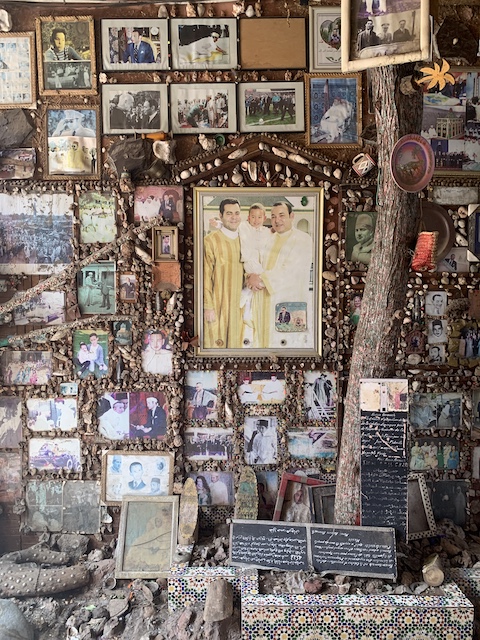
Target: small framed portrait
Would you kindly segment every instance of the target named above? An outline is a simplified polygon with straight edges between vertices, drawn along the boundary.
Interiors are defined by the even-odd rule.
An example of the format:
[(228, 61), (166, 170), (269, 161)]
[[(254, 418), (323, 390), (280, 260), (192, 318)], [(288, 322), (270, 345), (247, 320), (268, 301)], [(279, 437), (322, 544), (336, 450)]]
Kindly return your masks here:
[(239, 127), (241, 132), (289, 132), (305, 130), (304, 104), (304, 87), (303, 82), (262, 82), (260, 83), (240, 83), (238, 89), (239, 115)]
[(167, 185), (165, 186), (156, 185), (154, 186), (137, 186), (134, 195), (134, 222), (144, 222), (157, 217), (162, 217), (167, 224), (173, 222), (177, 223), (183, 221), (184, 217), (184, 196), (183, 187)]
[(29, 301), (14, 308), (13, 313), (13, 323), (16, 326), (31, 325), (50, 325), (61, 324), (65, 322), (65, 292), (56, 292), (46, 291), (30, 299)]
[(319, 7), (309, 6), (309, 13), (310, 41), (310, 64), (309, 68), (310, 72), (341, 71), (341, 30), (340, 7)]
[(407, 541), (429, 537), (436, 535), (436, 525), (425, 477), (421, 474), (411, 473), (408, 478), (408, 490), (407, 488), (408, 502), (407, 533)]
[(449, 251), (447, 256), (437, 264), (436, 272), (462, 273), (469, 273), (470, 269), (470, 264), (468, 257), (469, 250), (465, 247), (454, 247)]
[(168, 578), (177, 542), (178, 512), (179, 496), (151, 497), (138, 497), (129, 496), (122, 503), (115, 571), (115, 578), (130, 578), (153, 579), (160, 577)]
[(116, 262), (102, 262), (100, 263), (92, 263), (78, 271), (77, 276), (78, 304), (81, 314), (96, 314), (103, 315), (115, 313), (116, 309), (116, 276), (115, 274)]
[(361, 99), (362, 83), (360, 74), (341, 74), (305, 74), (306, 90), (307, 125), (307, 146), (314, 148), (338, 147), (343, 148), (352, 148), (359, 145), (362, 122), (362, 110)]
[(309, 428), (304, 432), (293, 431), (287, 432), (288, 447), (288, 451), (293, 458), (302, 459), (316, 458), (325, 459), (331, 459), (335, 458), (337, 451), (337, 434), (335, 428), (319, 427), (317, 428)]
[(232, 69), (237, 67), (237, 20), (233, 18), (184, 18), (171, 20), (172, 69), (197, 69), (202, 71), (206, 69)]
[(244, 432), (244, 450), (245, 462), (249, 465), (264, 465), (276, 463), (278, 458), (277, 431), (278, 421), (276, 417), (270, 416), (245, 417)]
[(417, 330), (413, 330), (405, 336), (406, 345), (405, 352), (407, 355), (412, 354), (423, 354), (425, 351), (426, 337), (423, 331)]
[(119, 274), (119, 279), (120, 301), (123, 302), (135, 303), (138, 299), (138, 286), (137, 279), (136, 275), (132, 272), (125, 273)]
[(460, 462), (459, 458), (460, 444), (458, 440), (453, 438), (415, 438), (411, 446), (410, 453), (410, 470), (415, 471), (442, 470), (457, 470)]
[(428, 59), (430, 47), (430, 26), (428, 5), (420, 0), (409, 0), (403, 3), (395, 2), (387, 5), (387, 0), (367, 0), (359, 4), (351, 0), (347, 0), (342, 6), (341, 18), (343, 41), (341, 59), (343, 71), (361, 71), (369, 68)]
[(143, 391), (139, 392), (107, 392), (98, 400), (97, 413), (99, 424), (99, 433), (104, 437), (111, 440), (120, 440), (135, 438), (161, 440), (165, 439), (167, 428), (168, 405), (164, 393), (160, 391)]
[(53, 364), (53, 354), (49, 351), (3, 351), (0, 355), (0, 376), (4, 385), (41, 385), (48, 384), (52, 374)]
[(427, 363), (433, 365), (445, 364), (446, 360), (446, 352), (445, 345), (442, 344), (428, 345)]
[(360, 319), (361, 313), (362, 296), (360, 292), (356, 292), (350, 299), (348, 305), (348, 315), (350, 323), (353, 327), (357, 326)]
[(427, 316), (437, 317), (441, 317), (445, 315), (448, 297), (446, 291), (427, 291), (425, 295), (425, 312)]
[(2, 503), (15, 503), (16, 499), (21, 498), (23, 493), (22, 478), (22, 469), (20, 453), (0, 452), (0, 499)]
[(197, 490), (199, 506), (234, 506), (234, 492), (233, 473), (229, 472), (213, 471), (203, 471), (200, 473), (190, 473), (189, 475), (195, 482)]
[(168, 130), (168, 118), (167, 85), (155, 84), (103, 84), (102, 89), (103, 119), (103, 134), (115, 134), (144, 133)]
[(91, 95), (97, 93), (96, 62), (94, 28), (94, 21), (92, 16), (64, 16), (60, 17), (42, 16), (36, 19), (38, 73), (40, 93), (44, 95)]
[(78, 205), (80, 225), (80, 241), (83, 244), (96, 243), (109, 243), (114, 241), (117, 233), (116, 218), (116, 199), (112, 192), (107, 190), (100, 192), (94, 190), (80, 193), (78, 199)]
[(438, 428), (443, 429), (460, 429), (462, 422), (462, 393), (444, 393), (436, 395), (437, 405), (437, 420)]
[(218, 371), (205, 371), (189, 370), (186, 372), (185, 387), (185, 409), (187, 419), (194, 420), (208, 420), (213, 421), (217, 420)]
[(186, 429), (185, 434), (185, 455), (187, 459), (200, 461), (205, 460), (231, 460), (233, 456), (233, 429), (229, 428), (199, 427), (200, 428)]
[(458, 354), (460, 358), (470, 360), (480, 358), (480, 324), (473, 322), (465, 325), (460, 331), (460, 336), (458, 346)]
[(18, 449), (20, 440), (22, 439), (22, 404), (21, 399), (15, 396), (0, 396), (0, 448), (5, 449), (9, 448)]
[(437, 318), (428, 321), (427, 326), (428, 327), (427, 340), (428, 344), (438, 344), (447, 342), (447, 321), (439, 318)]
[(119, 504), (125, 496), (136, 496), (140, 497), (161, 495), (165, 496), (172, 493), (173, 483), (173, 454), (149, 451), (145, 452), (115, 450), (104, 452), (102, 459), (102, 501), (106, 504)]
[(39, 432), (50, 431), (54, 429), (58, 429), (62, 431), (71, 431), (77, 428), (77, 400), (74, 398), (30, 398), (26, 401), (28, 414), (27, 421), (27, 426), (30, 431)]
[(307, 487), (313, 521), (316, 523), (327, 524), (335, 524), (334, 516), (336, 485), (314, 486), (308, 485)]
[(437, 522), (445, 518), (452, 520), (459, 527), (465, 527), (467, 519), (467, 514), (466, 510), (468, 499), (468, 492), (470, 485), (467, 481), (461, 480), (437, 480), (426, 484), (431, 487), (431, 498), (434, 517)]
[(304, 373), (304, 403), (305, 419), (311, 421), (320, 421), (334, 426), (336, 417), (337, 379), (335, 372), (318, 371), (309, 371)]
[(234, 133), (237, 127), (235, 83), (194, 83), (192, 84), (172, 84), (170, 88), (171, 124), (173, 133), (183, 134)]
[(142, 368), (145, 373), (164, 375), (171, 375), (173, 370), (172, 355), (173, 357), (172, 332), (168, 329), (151, 329), (143, 333), (142, 364)]
[(64, 469), (73, 472), (81, 472), (80, 438), (39, 438), (30, 438), (28, 441), (28, 465), (30, 469), (34, 469), (52, 471), (57, 471)]
[(323, 482), (316, 479), (310, 478), (305, 475), (286, 473), (282, 474), (273, 517), (273, 521), (302, 522), (313, 522), (312, 513), (307, 486), (321, 486)]
[(101, 20), (102, 59), (103, 69), (110, 71), (130, 71), (130, 72), (168, 69), (168, 25), (166, 20), (160, 19), (140, 19), (133, 19)]
[(132, 344), (132, 322), (129, 320), (123, 320), (121, 321), (114, 321), (112, 326), (113, 330), (114, 343), (124, 346)]
[[(59, 272), (71, 263), (72, 258), (73, 222), (73, 197), (62, 192), (23, 195), (19, 193), (10, 194), (0, 193), (0, 233), (3, 245), (3, 253), (0, 257), (0, 273), (14, 273), (46, 275)], [(24, 247), (22, 251), (18, 251), (19, 245)]]
[(77, 396), (78, 394), (78, 384), (79, 383), (71, 381), (73, 382), (60, 383), (59, 387), (60, 393), (61, 395), (66, 396)]
[(274, 371), (269, 372), (251, 371), (245, 371), (237, 374), (237, 393), (241, 403), (246, 404), (264, 405), (267, 404), (281, 404), (285, 399), (285, 373)]
[(85, 329), (75, 330), (73, 334), (73, 363), (76, 376), (83, 379), (89, 376), (93, 376), (98, 379), (107, 376), (108, 372), (109, 359), (108, 342), (108, 332), (103, 330), (91, 329)]
[(12, 33), (6, 32), (0, 34), (0, 82), (2, 89), (0, 93), (0, 109), (24, 108), (28, 109), (36, 107), (36, 86), (34, 36), (34, 32), (22, 33)]
[(172, 227), (153, 227), (152, 232), (152, 257), (155, 262), (162, 261), (167, 261), (178, 260), (178, 228), (174, 226)]
[(377, 216), (377, 212), (348, 212), (346, 220), (345, 234), (346, 252), (347, 260), (354, 262), (359, 262), (366, 265), (370, 265), (371, 254), (373, 247)]
[(36, 149), (32, 148), (15, 148), (0, 150), (0, 180), (28, 179), (33, 177), (35, 172), (36, 158)]
[(47, 107), (46, 112), (47, 116), (46, 141), (45, 145), (47, 152), (47, 178), (58, 179), (74, 176), (81, 176), (85, 178), (98, 178), (100, 171), (99, 124), (97, 107), (85, 108), (78, 106), (73, 106), (69, 108), (57, 109)]

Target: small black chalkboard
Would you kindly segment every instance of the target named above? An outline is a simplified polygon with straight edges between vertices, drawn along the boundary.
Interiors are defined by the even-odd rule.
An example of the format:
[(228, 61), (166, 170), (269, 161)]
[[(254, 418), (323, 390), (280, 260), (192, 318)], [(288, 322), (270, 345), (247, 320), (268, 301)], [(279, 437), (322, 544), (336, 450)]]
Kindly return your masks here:
[(395, 534), (394, 529), (369, 527), (361, 527), (334, 525), (317, 525), (311, 528), (311, 543), (314, 569), (321, 573), (332, 573), (359, 576), (377, 577), (387, 579), (395, 579), (397, 574), (396, 559)]
[(288, 570), (295, 571), (308, 569), (308, 548), (306, 524), (286, 523), (267, 521), (233, 520), (230, 532), (230, 564), (236, 566), (246, 566), (269, 569)]
[(361, 471), (361, 523), (366, 526), (383, 527), (394, 527), (401, 537), (406, 538), (408, 502), (407, 498), (408, 478), (408, 468), (407, 463), (387, 464), (380, 461), (375, 465), (363, 465)]

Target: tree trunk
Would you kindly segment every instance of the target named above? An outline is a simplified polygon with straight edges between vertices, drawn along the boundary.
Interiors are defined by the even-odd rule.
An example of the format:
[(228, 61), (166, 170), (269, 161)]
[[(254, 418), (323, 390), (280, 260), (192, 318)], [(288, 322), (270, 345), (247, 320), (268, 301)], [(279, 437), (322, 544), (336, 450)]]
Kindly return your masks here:
[(409, 194), (399, 189), (391, 176), (389, 165), (391, 153), (397, 140), (408, 133), (419, 133), (421, 125), (422, 105), (422, 93), (420, 89), (407, 96), (400, 92), (400, 80), (412, 73), (412, 65), (378, 67), (372, 72), (377, 133), (379, 177), (376, 208), (378, 212), (374, 245), (363, 294), (360, 319), (356, 331), (350, 367), (348, 386), (345, 402), (340, 453), (338, 462), (335, 513), (335, 522), (339, 524), (359, 524), (360, 514), (360, 420), (359, 395), (361, 378), (384, 378), (394, 376), (396, 355), (405, 304), (405, 297), (411, 259), (408, 250), (416, 237), (420, 214), (418, 194)]

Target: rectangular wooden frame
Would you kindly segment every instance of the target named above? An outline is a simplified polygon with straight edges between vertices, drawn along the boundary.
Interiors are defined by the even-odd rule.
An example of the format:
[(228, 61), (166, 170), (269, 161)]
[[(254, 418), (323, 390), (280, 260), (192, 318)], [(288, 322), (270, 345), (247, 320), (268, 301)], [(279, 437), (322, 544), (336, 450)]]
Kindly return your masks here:
[[(127, 71), (134, 72), (138, 71), (163, 70), (169, 68), (168, 44), (168, 25), (166, 20), (162, 19), (148, 19), (137, 18), (133, 19), (101, 19), (102, 66), (104, 70), (115, 71)], [(134, 27), (144, 30), (148, 30), (149, 37), (147, 42), (155, 59), (151, 62), (134, 62), (128, 61), (129, 54), (127, 45), (121, 60), (112, 63), (110, 53), (110, 29), (131, 29), (133, 32)], [(145, 34), (142, 34), (142, 39), (139, 46), (140, 49), (141, 42), (145, 42)], [(118, 48), (116, 53), (120, 53), (120, 48)], [(151, 36), (155, 37), (154, 41)], [(156, 55), (154, 49), (156, 49)]]
[[(307, 132), (307, 146), (314, 148), (355, 148), (359, 146), (362, 127), (362, 81), (361, 74), (349, 73), (325, 73), (321, 74), (305, 74), (306, 106), (307, 120), (306, 124)], [(353, 139), (349, 141), (347, 134), (352, 128), (352, 119), (355, 119), (356, 129), (356, 135), (349, 134)], [(330, 117), (324, 115), (333, 109), (337, 112)], [(326, 99), (328, 103), (328, 109), (323, 103)], [(325, 129), (320, 128), (323, 120)], [(337, 100), (338, 104), (333, 103)]]
[[(102, 106), (103, 134), (122, 135), (137, 133), (144, 133), (168, 130), (168, 103), (167, 96), (168, 90), (167, 85), (158, 84), (106, 84), (102, 86)], [(150, 107), (155, 107), (158, 113), (154, 113), (151, 120), (142, 118), (138, 123), (128, 122), (128, 117), (132, 112), (132, 108), (138, 105), (144, 105), (145, 101), (149, 101)], [(120, 101), (124, 102), (126, 109), (119, 108)], [(158, 93), (158, 101), (153, 97)]]
[[(34, 32), (20, 32), (18, 33), (0, 33), (0, 60), (3, 64), (0, 68), (0, 81), (2, 85), (2, 98), (0, 102), (0, 109), (25, 108), (36, 108), (36, 80)], [(17, 40), (15, 50), (7, 45), (15, 40)], [(10, 93), (11, 101), (5, 95), (8, 89)], [(14, 95), (26, 97), (14, 100)], [(24, 77), (28, 73), (30, 77)], [(11, 62), (15, 63), (13, 68)]]
[(317, 486), (308, 486), (307, 488), (312, 516), (313, 522), (324, 524), (335, 524), (334, 521), (326, 521), (325, 517), (327, 510), (327, 501), (333, 497), (335, 502), (336, 484), (331, 485)]
[[(233, 18), (216, 17), (212, 18), (175, 18), (170, 21), (172, 64), (172, 69), (190, 69), (195, 70), (216, 69), (234, 69), (238, 66), (237, 47), (237, 20)], [(210, 59), (213, 52), (212, 45), (208, 46), (205, 42), (203, 56), (202, 51), (196, 50), (192, 43), (202, 40), (207, 40), (214, 32), (220, 36), (217, 47), (227, 52), (221, 54), (219, 61)], [(193, 27), (193, 31), (203, 36), (197, 40), (193, 40), (187, 44), (181, 45), (179, 32), (181, 27), (189, 27)], [(228, 46), (224, 43), (225, 38), (223, 35), (228, 27)], [(201, 58), (196, 62), (192, 61), (191, 57)], [(211, 54), (208, 49), (212, 49)]]
[(337, 26), (340, 37), (341, 37), (340, 7), (330, 6), (309, 6), (309, 21), (310, 43), (309, 72), (318, 72), (341, 71), (341, 46), (336, 48), (336, 34), (334, 33), (332, 38), (332, 33)]
[[(176, 548), (178, 523), (179, 500), (178, 496), (148, 497), (127, 497), (122, 502), (121, 515), (116, 556), (115, 578), (131, 578), (154, 579), (161, 577), (168, 577)], [(152, 549), (156, 549), (155, 559), (159, 562), (167, 556), (169, 566), (164, 569), (129, 569), (125, 567), (126, 554), (130, 551), (127, 539), (130, 525), (129, 517), (133, 509), (131, 505), (145, 503), (145, 519), (142, 523), (139, 518), (139, 509), (135, 509), (135, 521), (134, 526), (139, 529), (143, 528), (143, 533), (139, 533), (135, 540), (138, 545), (137, 554), (133, 557), (144, 564), (150, 554), (154, 555)], [(164, 548), (160, 547), (158, 537), (169, 536), (169, 544)], [(162, 520), (162, 505), (165, 509), (169, 506), (170, 516), (167, 520)], [(144, 546), (151, 540), (157, 540), (156, 545)], [(161, 530), (166, 523), (165, 531)]]
[[(323, 223), (323, 190), (308, 188), (201, 188), (194, 188), (194, 227), (196, 252), (195, 261), (195, 285), (196, 331), (199, 338), (198, 356), (264, 356), (276, 354), (295, 357), (316, 356), (321, 355), (321, 296), (322, 250), (320, 237)], [(269, 270), (272, 295), (261, 299), (263, 309), (256, 319), (258, 323), (264, 322), (262, 336), (267, 346), (248, 346), (262, 343), (243, 334), (243, 327), (229, 328), (229, 319), (225, 316), (225, 340), (220, 324), (214, 321), (206, 338), (205, 306), (204, 299), (211, 296), (212, 291), (205, 292), (206, 272), (213, 273), (215, 266), (211, 259), (204, 260), (206, 233), (220, 223), (219, 206), (224, 199), (236, 199), (240, 202), (241, 214), (246, 219), (250, 205), (259, 204), (266, 209), (267, 219), (274, 204), (286, 202), (292, 207), (293, 225), (288, 248), (284, 243), (283, 250), (296, 253), (291, 263), (285, 256)], [(274, 319), (276, 309), (283, 301), (299, 306), (293, 315), (291, 331), (276, 331)], [(213, 245), (220, 237), (208, 242), (207, 255), (212, 256)], [(240, 290), (235, 292), (235, 305), (239, 306)], [(308, 235), (312, 244), (312, 251), (305, 245)], [(308, 268), (309, 254), (313, 259)], [(279, 298), (297, 296), (290, 300)], [(211, 233), (221, 233), (218, 228)], [(307, 234), (297, 228), (308, 230)]]
[(282, 473), (281, 479), (276, 501), (275, 508), (272, 520), (275, 521), (281, 521), (281, 517), (288, 485), (291, 482), (303, 484), (307, 487), (317, 487), (325, 484), (323, 481), (306, 476), (289, 473)]
[[(408, 475), (408, 506), (407, 529), (407, 541), (419, 539), (436, 535), (436, 525), (432, 507), (428, 492), (425, 475), (414, 473)], [(420, 527), (414, 531), (410, 530), (413, 517), (420, 517), (426, 524), (426, 528)]]
[(239, 39), (240, 49), (239, 62), (241, 69), (305, 69), (307, 65), (306, 44), (306, 19), (302, 17), (263, 17), (259, 19), (240, 19), (239, 24)]
[[(172, 132), (176, 134), (187, 134), (232, 133), (237, 130), (236, 93), (235, 83), (193, 83), (191, 84), (172, 84), (170, 88), (170, 101), (171, 123)], [(202, 125), (198, 118), (198, 114), (192, 115), (182, 106), (189, 100), (198, 103), (205, 100), (205, 106), (207, 102), (206, 98), (215, 99), (218, 94), (226, 96), (221, 98), (225, 105), (216, 107), (213, 122), (203, 116)], [(223, 117), (218, 116), (223, 111)], [(208, 114), (208, 109), (205, 109)]]
[[(52, 180), (63, 180), (71, 178), (96, 179), (100, 177), (101, 163), (101, 158), (99, 108), (95, 106), (71, 105), (47, 105), (45, 113), (46, 119), (44, 138), (44, 150), (45, 178)], [(70, 145), (64, 156), (66, 164), (70, 162), (68, 152), (72, 149), (75, 142), (78, 150), (85, 156), (84, 148), (86, 148), (90, 157), (90, 171), (80, 172), (73, 170), (60, 173), (52, 173), (50, 154), (55, 154), (59, 144), (66, 149), (66, 145)], [(84, 117), (80, 120), (81, 131), (86, 133), (80, 136), (76, 130), (67, 127), (72, 126), (71, 114), (79, 114), (83, 111), (90, 111), (95, 113), (95, 129), (83, 125)], [(64, 128), (55, 136), (61, 121), (53, 129), (53, 122), (49, 124), (49, 112), (63, 111)], [(85, 142), (93, 139), (89, 131), (95, 131), (95, 144), (85, 147)], [(76, 155), (72, 154), (72, 164), (76, 159)], [(52, 135), (48, 136), (51, 131)]]
[[(153, 227), (152, 232), (152, 257), (154, 262), (171, 261), (178, 260), (178, 228), (175, 226), (159, 226), (157, 227)], [(170, 238), (169, 243), (169, 252), (163, 252), (163, 244), (166, 237)]]
[[(262, 82), (260, 83), (239, 83), (238, 90), (239, 128), (242, 132), (282, 132), (305, 131), (304, 102), (304, 87), (303, 82)], [(262, 110), (256, 123), (247, 124), (247, 116), (253, 114), (247, 114), (246, 95), (248, 90), (268, 91), (275, 95), (272, 100), (272, 113), (270, 113), (270, 103), (268, 103), (268, 115)], [(281, 92), (293, 91), (293, 104), (282, 105), (283, 100), (279, 101), (279, 108), (274, 101), (276, 91), (281, 97)], [(269, 125), (270, 114), (273, 117)], [(281, 113), (281, 120), (278, 119)], [(293, 122), (289, 121), (293, 118)]]
[[(39, 90), (41, 95), (76, 95), (80, 96), (97, 94), (96, 59), (94, 25), (93, 16), (39, 16), (36, 20), (38, 74)], [(79, 57), (75, 59), (43, 61), (47, 51), (52, 51), (50, 43), (53, 47), (52, 32), (56, 27), (67, 31), (65, 41), (68, 42), (69, 36), (68, 31), (73, 29), (73, 25), (86, 21), (88, 28), (88, 39), (85, 43), (75, 43), (74, 47), (70, 47)], [(62, 75), (65, 80), (65, 73), (59, 74), (55, 73), (55, 84), (60, 84), (60, 87), (48, 87), (46, 83), (48, 68), (43, 62), (51, 62), (62, 65), (63, 70), (67, 70), (67, 64), (74, 65), (89, 62), (89, 66), (84, 64), (81, 70), (85, 75), (83, 68), (89, 68), (89, 78), (90, 86), (85, 86), (85, 76), (80, 79), (80, 84), (77, 79), (72, 79), (72, 87), (62, 88)], [(89, 57), (85, 58), (75, 49), (80, 44), (84, 47), (88, 46)], [(49, 24), (53, 25), (50, 34), (50, 42), (44, 42), (45, 28)], [(80, 74), (76, 74), (79, 79)]]
[[(113, 462), (113, 457), (130, 458), (128, 466), (134, 462), (140, 462), (139, 458), (147, 459), (153, 457), (162, 458), (168, 460), (169, 467), (167, 477), (167, 484), (168, 494), (172, 493), (173, 485), (173, 475), (174, 457), (172, 453), (164, 451), (139, 451), (141, 452), (122, 450), (104, 450), (102, 457), (102, 484), (101, 499), (104, 504), (111, 505), (120, 505), (124, 497), (133, 495), (122, 491), (118, 500), (108, 498), (108, 487), (114, 483), (109, 482), (111, 476), (120, 476), (119, 480), (122, 480), (122, 490), (124, 484), (127, 488), (126, 491), (128, 491), (127, 483), (129, 471), (125, 474), (126, 477), (122, 479), (124, 473), (121, 471), (110, 473), (108, 467), (110, 456)], [(147, 494), (141, 494), (142, 499), (149, 496)], [(122, 465), (123, 460), (120, 460), (120, 468)], [(158, 476), (157, 470), (154, 476)], [(165, 465), (165, 460), (161, 462)]]
[[(429, 6), (428, 0), (408, 0), (401, 5), (410, 5), (408, 11), (395, 11), (395, 4), (401, 0), (390, 0), (387, 11), (386, 0), (380, 0), (379, 8), (380, 12), (373, 10), (373, 0), (366, 0), (366, 9), (360, 14), (358, 8), (363, 6), (353, 0), (343, 0), (341, 9), (342, 40), (344, 44), (342, 48), (342, 72), (354, 72), (376, 67), (425, 60), (430, 57), (430, 29)], [(407, 21), (405, 36), (399, 35), (395, 43), (394, 41), (396, 31), (391, 35), (391, 42), (381, 44), (378, 35), (381, 31), (381, 25), (387, 22), (392, 26), (392, 30), (399, 26), (402, 20)], [(373, 21), (373, 33), (378, 41), (376, 45), (371, 46), (360, 41), (361, 33), (368, 18)], [(401, 46), (414, 33), (415, 25), (415, 17), (419, 18), (418, 34), (415, 38), (414, 46)], [(357, 42), (361, 42), (362, 49), (372, 49), (366, 52), (370, 57), (358, 55)]]

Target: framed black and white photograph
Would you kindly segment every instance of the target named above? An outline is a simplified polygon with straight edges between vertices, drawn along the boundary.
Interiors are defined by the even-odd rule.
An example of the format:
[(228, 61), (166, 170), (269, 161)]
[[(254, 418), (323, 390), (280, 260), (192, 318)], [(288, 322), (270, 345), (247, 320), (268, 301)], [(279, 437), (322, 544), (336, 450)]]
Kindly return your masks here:
[(346, 220), (345, 231), (346, 254), (347, 260), (364, 264), (369, 265), (370, 263), (373, 246), (377, 216), (377, 212), (348, 212)]
[(446, 360), (446, 352), (445, 345), (441, 344), (436, 345), (429, 345), (428, 348), (427, 363), (431, 365), (445, 364)]
[(20, 398), (15, 396), (2, 396), (0, 399), (0, 449), (9, 448), (18, 449), (20, 440), (22, 439), (22, 402)]
[(107, 84), (102, 86), (103, 133), (116, 134), (145, 133), (169, 130), (168, 115), (167, 85), (155, 84)]
[(425, 312), (427, 316), (440, 317), (445, 315), (448, 297), (446, 291), (427, 291), (425, 295)]
[(230, 460), (233, 456), (233, 428), (201, 427), (198, 428), (186, 429), (184, 436), (185, 444), (185, 455), (187, 459), (200, 461), (205, 460)]
[(38, 73), (40, 93), (44, 95), (87, 95), (95, 94), (97, 85), (94, 25), (93, 16), (64, 16), (60, 17), (42, 16), (36, 19)]
[(171, 20), (172, 69), (233, 69), (237, 67), (237, 20), (233, 18), (183, 18)]
[(102, 58), (103, 69), (110, 71), (146, 71), (160, 69), (168, 69), (169, 65), (168, 56), (168, 21), (161, 19), (111, 19), (101, 20)]
[(27, 108), (35, 108), (36, 88), (34, 33), (10, 33), (0, 33), (0, 109)]
[(0, 498), (3, 503), (9, 503), (13, 504), (16, 500), (21, 498), (23, 494), (21, 455), (19, 452), (2, 452), (0, 454)]
[(428, 321), (427, 328), (427, 340), (428, 344), (439, 344), (447, 342), (447, 321), (439, 318), (437, 318)]
[(238, 89), (239, 115), (239, 127), (241, 132), (284, 132), (305, 131), (304, 100), (304, 87), (303, 82), (262, 82), (260, 83), (240, 83)]
[(437, 522), (445, 518), (451, 520), (460, 527), (464, 527), (466, 523), (467, 519), (468, 490), (470, 485), (467, 481), (461, 480), (437, 480), (426, 484), (431, 488), (431, 498), (434, 517)]
[(455, 247), (450, 250), (445, 258), (438, 262), (436, 270), (437, 272), (460, 273), (469, 273), (470, 269), (470, 263), (468, 258), (469, 250), (467, 247)]
[(278, 451), (277, 444), (277, 431), (278, 421), (276, 417), (270, 416), (254, 416), (245, 418), (244, 431), (244, 448), (245, 462), (249, 465), (258, 465), (273, 464), (277, 462)]
[(193, 84), (171, 84), (170, 91), (171, 125), (173, 133), (183, 134), (234, 133), (237, 127), (235, 83), (195, 83)]
[(44, 291), (20, 305), (16, 306), (13, 312), (13, 323), (16, 326), (34, 325), (50, 325), (61, 324), (65, 322), (65, 292)]
[(328, 6), (323, 7), (317, 6), (310, 6), (309, 11), (310, 43), (310, 72), (336, 71), (341, 71), (341, 30), (340, 7)]

